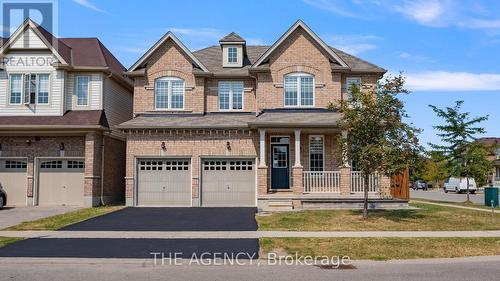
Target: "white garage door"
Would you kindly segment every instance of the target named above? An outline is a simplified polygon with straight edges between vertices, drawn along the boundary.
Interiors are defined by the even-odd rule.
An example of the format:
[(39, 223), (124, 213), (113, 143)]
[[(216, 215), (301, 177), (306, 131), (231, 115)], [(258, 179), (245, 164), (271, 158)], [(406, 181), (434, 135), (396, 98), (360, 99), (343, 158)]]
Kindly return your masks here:
[(84, 201), (84, 174), (85, 164), (83, 159), (48, 159), (48, 160), (39, 160), (38, 193), (38, 205), (83, 205)]
[(182, 207), (191, 206), (191, 167), (189, 159), (139, 159), (138, 164), (137, 206), (161, 206)]
[(8, 159), (0, 159), (0, 184), (7, 193), (7, 204), (17, 206), (26, 206), (27, 190), (27, 163), (26, 159), (14, 159), (10, 158)]
[(226, 207), (247, 207), (256, 205), (256, 196), (255, 173), (254, 160), (250, 159), (206, 159), (202, 161), (202, 183), (201, 206)]

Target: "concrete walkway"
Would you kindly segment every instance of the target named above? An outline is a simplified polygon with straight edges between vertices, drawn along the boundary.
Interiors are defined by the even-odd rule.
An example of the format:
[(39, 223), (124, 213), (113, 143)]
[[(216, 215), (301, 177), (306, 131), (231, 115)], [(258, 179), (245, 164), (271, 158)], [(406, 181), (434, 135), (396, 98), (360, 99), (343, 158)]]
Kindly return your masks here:
[(437, 202), (423, 201), (411, 199), (410, 202), (411, 203), (420, 203), (434, 205), (448, 207), (463, 209), (479, 211), (483, 212), (487, 212), (491, 213), (493, 212), (499, 214), (500, 214), (500, 210), (495, 210), (480, 208), (470, 207), (457, 205), (451, 204), (441, 203)]
[(500, 237), (500, 230), (494, 230), (490, 231), (317, 231), (319, 232), (311, 231), (175, 231), (171, 232), (165, 231), (153, 231), (149, 232), (137, 231), (0, 231), (0, 237), (46, 238), (98, 238), (121, 239), (243, 239), (292, 237), (305, 238), (338, 238), (342, 237), (349, 238), (361, 237), (359, 238), (390, 237), (408, 238), (427, 237)]

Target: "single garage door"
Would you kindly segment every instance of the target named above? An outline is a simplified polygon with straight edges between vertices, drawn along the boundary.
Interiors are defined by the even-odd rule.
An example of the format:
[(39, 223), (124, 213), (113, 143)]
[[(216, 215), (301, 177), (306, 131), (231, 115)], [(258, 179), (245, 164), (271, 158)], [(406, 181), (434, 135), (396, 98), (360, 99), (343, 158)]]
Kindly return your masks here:
[(137, 205), (142, 206), (162, 206), (181, 207), (191, 206), (191, 171), (189, 159), (140, 159), (138, 162), (138, 170)]
[(7, 201), (8, 205), (22, 206), (26, 206), (27, 190), (27, 163), (26, 159), (0, 159), (0, 184), (7, 193)]
[(48, 160), (39, 160), (38, 193), (38, 205), (83, 205), (84, 201), (84, 174), (85, 164), (83, 159), (48, 159)]
[(255, 173), (254, 160), (250, 159), (204, 159), (202, 162), (202, 184), (201, 205), (215, 207), (242, 207), (255, 206), (256, 187), (255, 182)]

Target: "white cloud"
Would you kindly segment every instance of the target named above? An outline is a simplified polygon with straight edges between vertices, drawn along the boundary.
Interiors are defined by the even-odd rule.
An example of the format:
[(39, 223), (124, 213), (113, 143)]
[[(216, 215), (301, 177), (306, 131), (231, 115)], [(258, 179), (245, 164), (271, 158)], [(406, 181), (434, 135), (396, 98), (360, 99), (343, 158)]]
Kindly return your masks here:
[(492, 73), (479, 73), (459, 72), (437, 71), (428, 71), (424, 72), (403, 74), (407, 77), (406, 81), (406, 85), (410, 90), (417, 91), (500, 91), (500, 74)]
[(430, 58), (425, 56), (413, 54), (406, 52), (402, 52), (398, 55), (401, 59), (415, 62), (420, 63), (431, 63), (435, 61)]
[(218, 29), (210, 28), (201, 28), (197, 29), (185, 28), (171, 27), (167, 29), (169, 30), (176, 34), (180, 34), (188, 36), (196, 37), (200, 37), (214, 39), (219, 39), (223, 37), (224, 36), (222, 31)]
[(356, 55), (377, 48), (377, 45), (373, 42), (382, 39), (378, 36), (372, 35), (327, 35), (322, 37), (331, 45), (346, 52), (350, 54)]
[(346, 8), (342, 7), (342, 2), (344, 1), (321, 0), (303, 0), (303, 2), (307, 4), (318, 8), (323, 10), (337, 14), (344, 17), (354, 18), (358, 18), (360, 17), (357, 13), (350, 11)]
[(407, 1), (402, 5), (396, 5), (394, 10), (402, 14), (406, 17), (419, 23), (423, 25), (437, 26), (443, 24), (443, 18), (447, 8), (444, 1), (432, 0), (420, 0), (416, 1)]
[(481, 29), (499, 29), (500, 27), (500, 19), (493, 20), (477, 19), (471, 19), (467, 21), (460, 24), (461, 25), (465, 27)]
[(108, 14), (110, 13), (104, 10), (99, 8), (93, 4), (88, 0), (74, 0), (72, 1), (80, 5), (95, 11), (102, 13)]

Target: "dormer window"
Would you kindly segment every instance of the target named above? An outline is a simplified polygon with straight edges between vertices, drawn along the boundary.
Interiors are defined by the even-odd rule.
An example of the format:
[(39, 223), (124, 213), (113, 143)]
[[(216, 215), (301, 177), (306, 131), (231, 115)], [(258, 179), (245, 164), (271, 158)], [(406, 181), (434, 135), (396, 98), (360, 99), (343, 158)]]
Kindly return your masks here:
[(227, 48), (228, 54), (227, 59), (228, 57), (228, 63), (237, 63), (237, 48), (235, 47), (229, 47)]
[(237, 34), (232, 32), (227, 35), (220, 40), (219, 40), (222, 50), (222, 60), (223, 67), (242, 67), (245, 54), (245, 49), (246, 41)]

